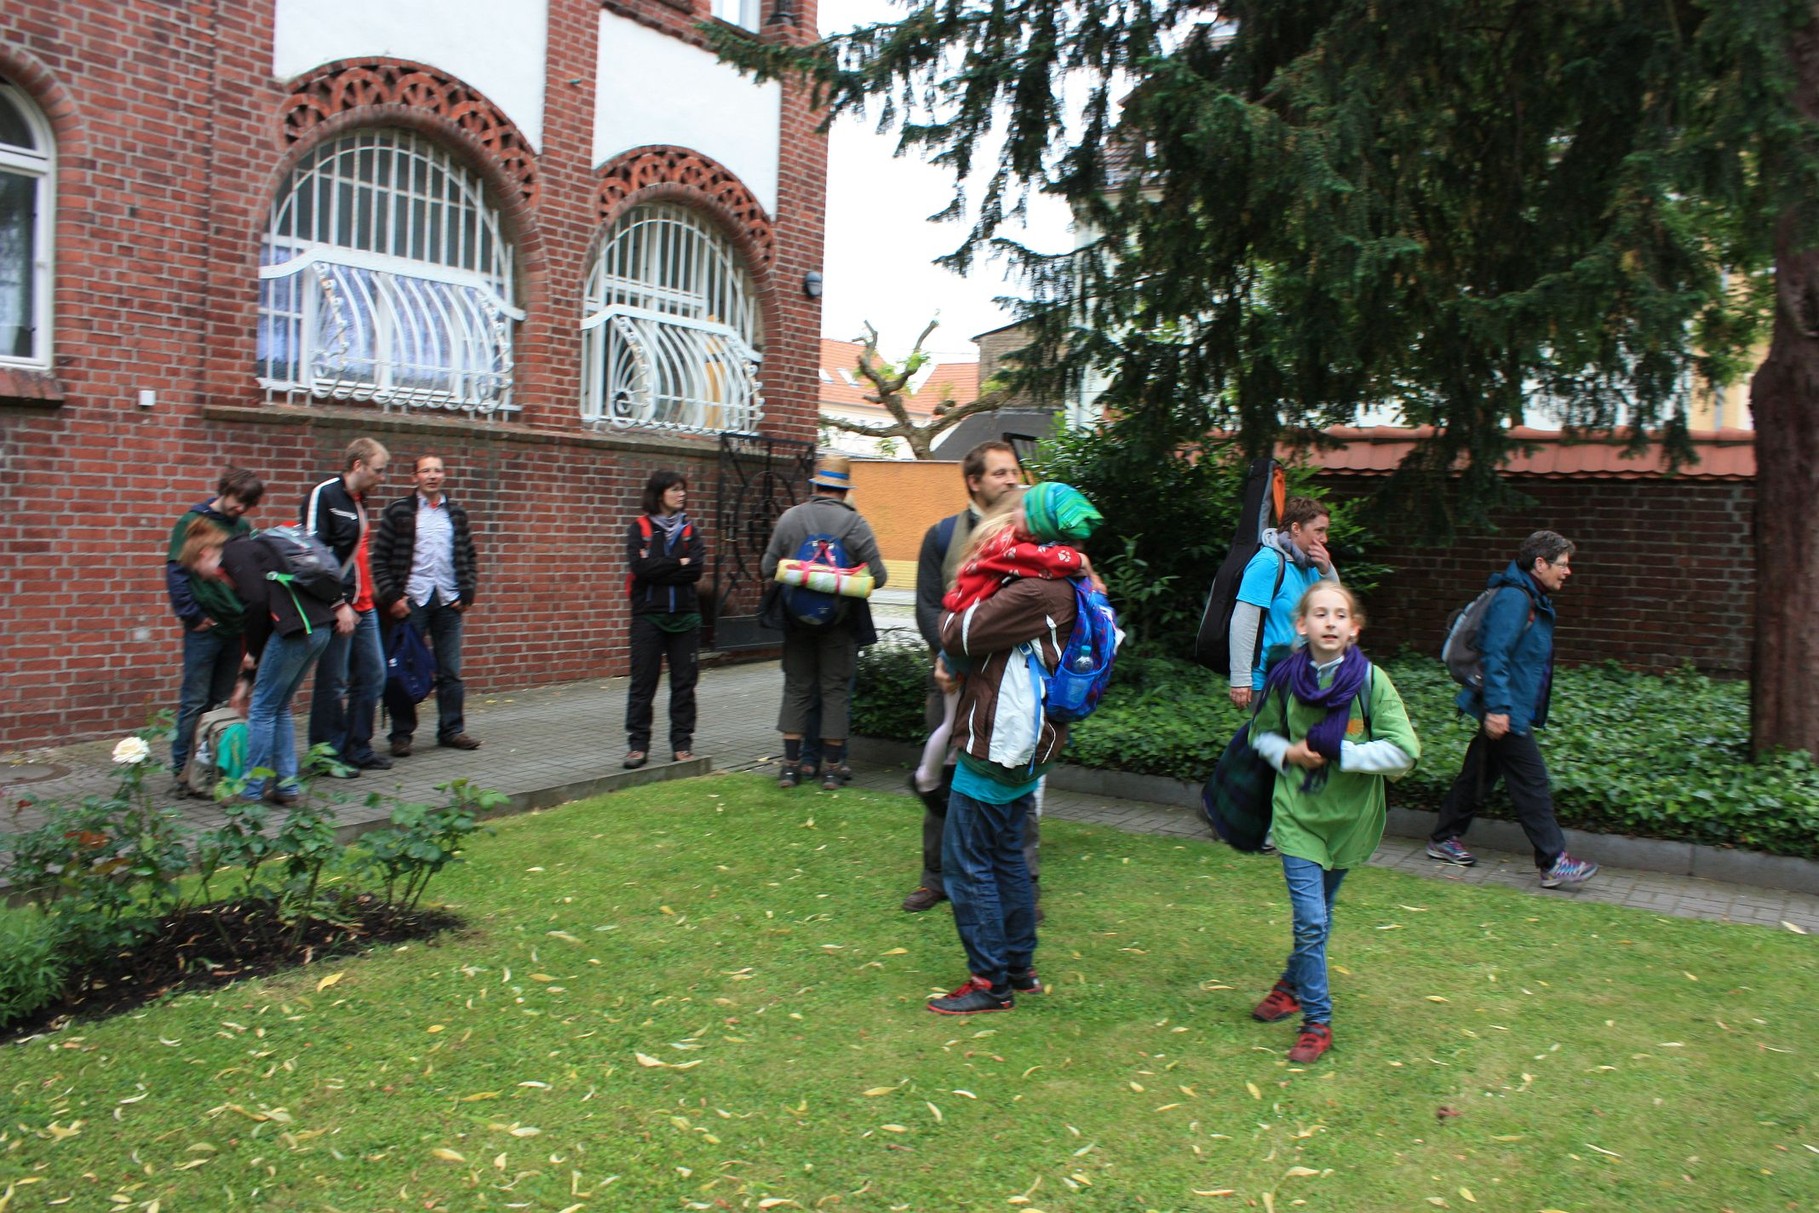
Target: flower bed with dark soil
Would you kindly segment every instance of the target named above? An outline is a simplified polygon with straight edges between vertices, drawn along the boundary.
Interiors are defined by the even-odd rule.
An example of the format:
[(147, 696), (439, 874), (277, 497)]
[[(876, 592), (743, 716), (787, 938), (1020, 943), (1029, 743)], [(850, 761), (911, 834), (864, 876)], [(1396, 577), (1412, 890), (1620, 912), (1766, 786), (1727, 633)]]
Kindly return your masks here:
[(312, 919), (301, 929), (279, 920), (276, 903), (264, 900), (199, 906), (165, 917), (145, 941), (68, 975), (64, 996), (0, 1030), (0, 1043), (132, 1011), (175, 994), (219, 987), (245, 978), (266, 976), (327, 958), (363, 953), (376, 946), (427, 940), (464, 926), (459, 916), (441, 909), (403, 909), (365, 893), (340, 902), (333, 917)]

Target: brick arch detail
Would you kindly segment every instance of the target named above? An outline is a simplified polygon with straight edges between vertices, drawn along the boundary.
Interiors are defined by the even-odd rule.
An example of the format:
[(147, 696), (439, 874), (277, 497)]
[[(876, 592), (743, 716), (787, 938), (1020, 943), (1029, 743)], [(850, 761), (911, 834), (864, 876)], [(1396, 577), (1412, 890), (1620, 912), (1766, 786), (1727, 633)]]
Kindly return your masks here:
[(379, 56), (331, 62), (293, 81), (279, 111), (283, 139), (290, 145), (305, 139), (326, 123), (349, 116), (394, 117), (400, 111), (437, 116), (463, 133), (488, 155), (515, 189), (518, 203), (528, 208), (536, 203), (539, 185), (536, 155), (522, 133), (498, 107), (465, 82), (430, 66)]
[(713, 216), (733, 236), (761, 278), (767, 278), (775, 263), (775, 238), (773, 222), (750, 189), (729, 169), (699, 152), (675, 146), (647, 146), (624, 152), (598, 169), (597, 211), (601, 222), (608, 229), (621, 213), (637, 202), (665, 199), (691, 203)]
[(55, 156), (60, 167), (65, 158), (85, 152), (76, 104), (72, 95), (59, 81), (53, 70), (21, 46), (0, 41), (0, 73), (29, 96), (50, 125), (55, 144)]

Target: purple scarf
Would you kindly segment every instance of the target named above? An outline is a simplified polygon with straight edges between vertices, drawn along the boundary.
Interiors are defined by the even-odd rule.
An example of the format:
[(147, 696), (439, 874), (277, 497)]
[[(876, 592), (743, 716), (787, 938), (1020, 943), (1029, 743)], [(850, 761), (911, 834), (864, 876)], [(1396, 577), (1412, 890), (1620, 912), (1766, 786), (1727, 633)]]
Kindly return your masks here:
[[(1311, 727), (1306, 737), (1309, 748), (1336, 764), (1349, 722), (1351, 703), (1367, 683), (1371, 664), (1356, 647), (1346, 649), (1328, 688), (1320, 688), (1318, 670), (1307, 648), (1298, 649), (1271, 669), (1266, 681), (1265, 697), (1270, 690), (1279, 688), (1306, 706), (1326, 709), (1326, 715)], [(1302, 789), (1309, 790), (1325, 782), (1326, 768), (1308, 771)]]

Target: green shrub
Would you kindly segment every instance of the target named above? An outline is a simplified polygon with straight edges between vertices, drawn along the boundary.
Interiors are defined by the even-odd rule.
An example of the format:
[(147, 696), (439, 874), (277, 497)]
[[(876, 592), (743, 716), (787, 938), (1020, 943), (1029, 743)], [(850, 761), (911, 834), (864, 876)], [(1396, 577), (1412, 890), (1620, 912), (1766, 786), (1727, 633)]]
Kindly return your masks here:
[(925, 707), (932, 664), (930, 652), (918, 639), (913, 643), (880, 643), (860, 650), (857, 663), (857, 679), (851, 714), (851, 730), (855, 735), (894, 740), (920, 742), (927, 734)]
[[(1753, 763), (1748, 758), (1749, 714), (1748, 687), (1686, 671), (1662, 677), (1605, 666), (1557, 671), (1548, 726), (1541, 734), (1559, 819), (1570, 827), (1819, 858), (1819, 767), (1805, 754), (1778, 754)], [(1226, 684), (1215, 675), (1183, 660), (1132, 653), (1121, 655), (1114, 683), (1097, 713), (1074, 729), (1064, 762), (1200, 782), (1244, 718), (1226, 698)], [(1418, 769), (1390, 788), (1391, 803), (1405, 807), (1436, 810), (1451, 784), (1476, 726), (1453, 704), (1457, 688), (1437, 660), (1405, 655), (1384, 662), (1407, 707), (1425, 750)], [(921, 740), (921, 683), (862, 674), (854, 710), (855, 732), (864, 735)], [(1486, 804), (1487, 816), (1510, 818), (1512, 811), (1501, 789)]]
[(54, 925), (34, 907), (11, 908), (0, 903), (0, 1030), (53, 1002), (62, 991), (68, 969)]

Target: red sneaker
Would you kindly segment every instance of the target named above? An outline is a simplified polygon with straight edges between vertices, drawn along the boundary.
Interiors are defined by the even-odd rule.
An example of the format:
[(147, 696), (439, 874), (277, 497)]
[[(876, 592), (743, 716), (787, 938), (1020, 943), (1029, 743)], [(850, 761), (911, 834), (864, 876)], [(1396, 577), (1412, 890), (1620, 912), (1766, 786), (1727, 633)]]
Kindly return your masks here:
[(1332, 1047), (1332, 1034), (1329, 1025), (1321, 1023), (1304, 1023), (1295, 1045), (1288, 1053), (1288, 1061), (1303, 1064), (1314, 1062)]
[(931, 998), (927, 1005), (929, 1010), (940, 1014), (959, 1015), (1012, 1010), (1014, 1005), (1014, 998), (1008, 985), (1000, 992), (994, 992), (990, 983), (975, 976), (970, 976), (968, 981), (944, 997)]
[(1283, 981), (1279, 980), (1268, 994), (1252, 1011), (1252, 1016), (1255, 1020), (1266, 1023), (1277, 1022), (1299, 1013), (1301, 1006), (1293, 990)]

